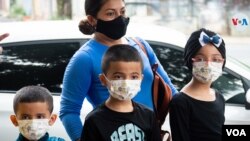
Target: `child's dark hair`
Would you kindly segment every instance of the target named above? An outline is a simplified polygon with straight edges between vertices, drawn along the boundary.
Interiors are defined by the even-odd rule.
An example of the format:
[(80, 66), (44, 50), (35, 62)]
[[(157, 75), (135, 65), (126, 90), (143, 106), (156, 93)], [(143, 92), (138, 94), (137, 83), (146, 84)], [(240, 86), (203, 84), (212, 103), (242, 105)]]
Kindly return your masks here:
[(102, 70), (104, 74), (106, 74), (109, 68), (111, 62), (123, 61), (126, 62), (140, 62), (142, 71), (143, 69), (143, 64), (142, 59), (138, 51), (133, 47), (129, 45), (123, 44), (118, 44), (110, 47), (109, 48), (104, 55), (102, 61)]
[(23, 103), (43, 102), (46, 102), (48, 106), (49, 109), (48, 109), (51, 114), (53, 110), (53, 98), (49, 90), (43, 87), (39, 86), (26, 86), (17, 91), (13, 101), (13, 108), (15, 113), (17, 113), (18, 109), (17, 110), (18, 104)]
[[(85, 0), (85, 11), (86, 15), (90, 15), (94, 17), (95, 18), (97, 17), (97, 13), (99, 12), (101, 8), (105, 3), (109, 1), (110, 0)], [(80, 31), (84, 34), (89, 35), (93, 34), (95, 32), (95, 28), (91, 25), (90, 25), (86, 19), (80, 21), (78, 26)]]

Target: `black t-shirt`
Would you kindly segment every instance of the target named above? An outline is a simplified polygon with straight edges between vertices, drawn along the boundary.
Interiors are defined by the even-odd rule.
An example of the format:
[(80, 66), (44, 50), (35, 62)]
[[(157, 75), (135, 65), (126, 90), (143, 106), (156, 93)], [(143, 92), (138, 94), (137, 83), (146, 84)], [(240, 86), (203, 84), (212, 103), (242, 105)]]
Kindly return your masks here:
[(132, 112), (124, 113), (113, 111), (109, 109), (103, 104), (88, 114), (85, 121), (81, 137), (81, 141), (131, 141), (161, 141), (160, 130), (156, 121), (154, 113), (149, 109), (137, 103), (133, 102), (133, 106), (134, 110)]
[(216, 92), (216, 100), (212, 101), (203, 101), (195, 99), (181, 92), (175, 95), (172, 100), (170, 104), (170, 124), (172, 136), (173, 141), (221, 141), (222, 127), (224, 123), (225, 119), (224, 115), (225, 107), (225, 101), (222, 95)]

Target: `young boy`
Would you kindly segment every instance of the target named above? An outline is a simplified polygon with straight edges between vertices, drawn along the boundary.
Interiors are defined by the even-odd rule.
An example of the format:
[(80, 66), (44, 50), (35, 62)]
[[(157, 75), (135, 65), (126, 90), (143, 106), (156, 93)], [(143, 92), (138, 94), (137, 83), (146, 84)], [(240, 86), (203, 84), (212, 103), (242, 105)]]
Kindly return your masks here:
[(12, 122), (14, 125), (19, 127), (20, 134), (16, 141), (64, 141), (64, 139), (55, 137), (49, 137), (48, 131), (49, 127), (53, 125), (56, 120), (57, 116), (58, 115), (52, 114), (53, 108), (53, 98), (49, 91), (46, 88), (38, 86), (28, 86), (21, 88), (16, 94), (13, 102), (13, 106), (15, 115), (11, 115), (10, 118)]
[(120, 140), (157, 141), (161, 140), (160, 134), (160, 130), (156, 121), (153, 111), (150, 110), (142, 105), (135, 102), (131, 100), (140, 90), (141, 82), (143, 77), (142, 72), (143, 67), (142, 60), (139, 54), (135, 48), (131, 46), (123, 44), (120, 44), (109, 47), (103, 57), (102, 64), (102, 70), (103, 72), (100, 76), (100, 80), (103, 85), (106, 86), (110, 94), (109, 98), (102, 104), (95, 109), (87, 115), (83, 129), (81, 139), (81, 141), (116, 141)]

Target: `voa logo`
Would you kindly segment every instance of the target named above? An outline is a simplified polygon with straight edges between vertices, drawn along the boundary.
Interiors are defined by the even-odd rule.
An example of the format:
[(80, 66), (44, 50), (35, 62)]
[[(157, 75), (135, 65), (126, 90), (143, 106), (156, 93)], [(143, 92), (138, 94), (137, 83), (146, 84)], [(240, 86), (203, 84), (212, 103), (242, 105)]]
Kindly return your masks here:
[(238, 13), (236, 14), (232, 17), (231, 22), (232, 24), (231, 25), (238, 30), (241, 31), (246, 30), (244, 29), (249, 28), (249, 20), (247, 16), (248, 15), (246, 15), (242, 13)]
[(244, 129), (226, 129), (227, 136), (246, 136), (246, 133)]

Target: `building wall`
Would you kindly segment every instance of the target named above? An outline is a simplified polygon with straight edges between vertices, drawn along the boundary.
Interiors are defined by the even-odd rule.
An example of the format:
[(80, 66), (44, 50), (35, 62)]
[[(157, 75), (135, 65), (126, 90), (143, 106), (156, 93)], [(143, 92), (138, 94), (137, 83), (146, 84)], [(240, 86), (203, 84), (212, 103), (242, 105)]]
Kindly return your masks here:
[(31, 5), (32, 3), (32, 19), (37, 20), (49, 20), (56, 15), (57, 11), (56, 9), (57, 9), (56, 1), (54, 0), (32, 0)]
[(10, 6), (10, 0), (0, 0), (0, 16), (7, 16), (9, 12)]
[(72, 0), (72, 19), (75, 20), (79, 20), (85, 17), (85, 13), (84, 8), (85, 7), (84, 4), (85, 0)]

